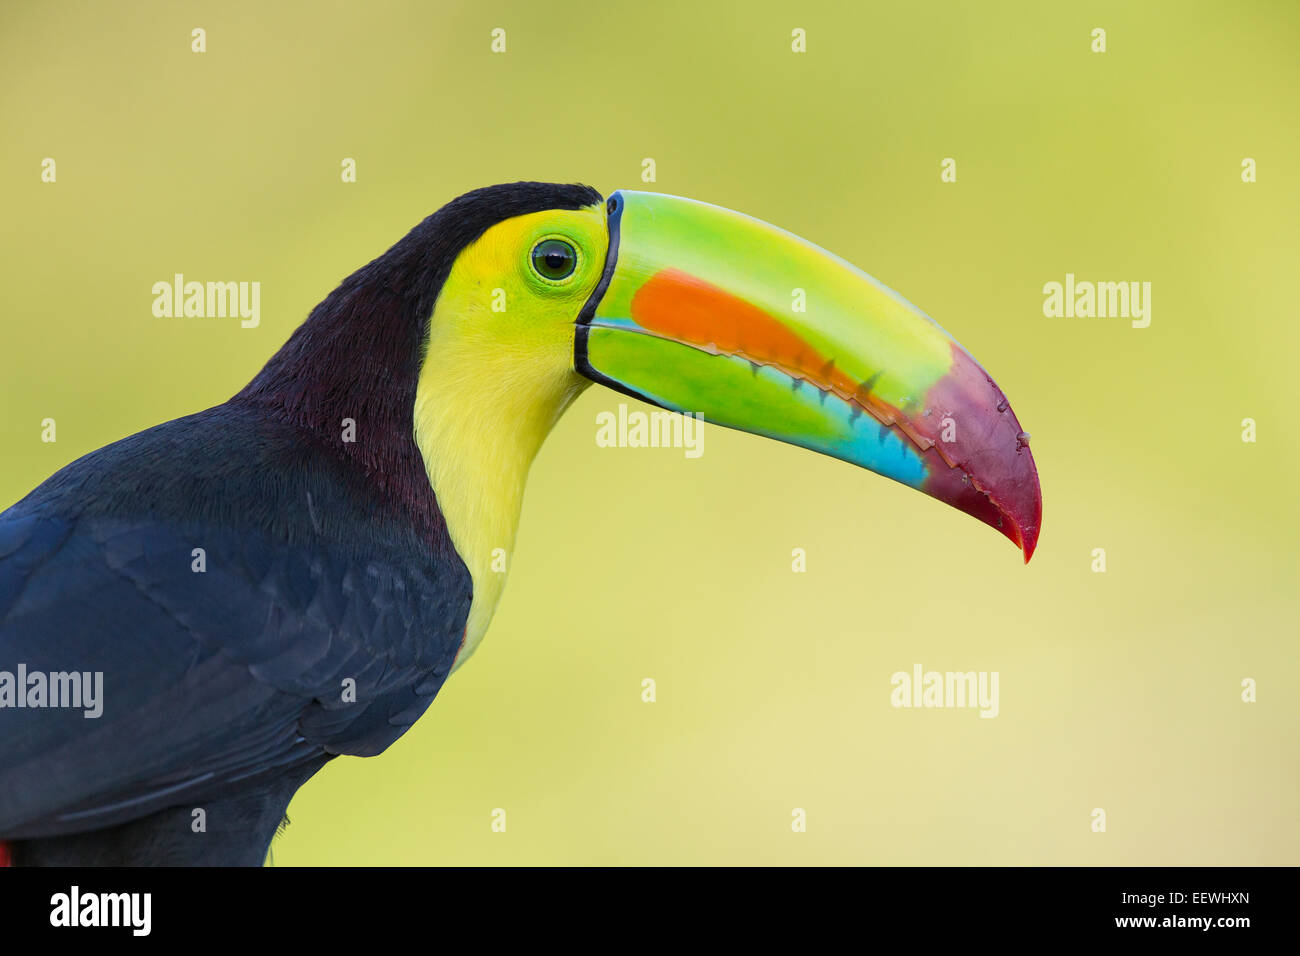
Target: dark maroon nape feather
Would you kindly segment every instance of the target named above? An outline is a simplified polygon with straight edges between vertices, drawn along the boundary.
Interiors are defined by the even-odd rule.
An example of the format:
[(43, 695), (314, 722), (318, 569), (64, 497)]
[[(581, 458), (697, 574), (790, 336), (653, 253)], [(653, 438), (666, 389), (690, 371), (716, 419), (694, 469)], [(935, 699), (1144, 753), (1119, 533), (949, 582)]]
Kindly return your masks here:
[[(231, 402), (256, 403), (268, 413), (306, 429), (363, 472), (383, 502), (413, 524), (428, 539), (445, 546), (447, 537), (414, 436), (413, 410), (424, 342), (436, 298), (458, 254), (493, 225), (513, 217), (546, 210), (574, 210), (602, 202), (602, 196), (590, 186), (519, 182), (478, 189), (462, 195), (425, 219), (385, 253), (349, 276), (324, 299), (261, 371)], [(344, 418), (355, 421), (355, 442), (342, 442)]]

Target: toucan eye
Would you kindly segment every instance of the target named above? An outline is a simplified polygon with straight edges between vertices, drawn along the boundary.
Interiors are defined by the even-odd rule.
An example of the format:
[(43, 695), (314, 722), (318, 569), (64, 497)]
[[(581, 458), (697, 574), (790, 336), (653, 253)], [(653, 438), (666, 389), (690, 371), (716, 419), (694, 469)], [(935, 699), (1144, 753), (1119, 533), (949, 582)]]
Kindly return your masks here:
[(532, 264), (538, 274), (548, 279), (557, 281), (567, 278), (574, 272), (577, 262), (577, 255), (573, 246), (565, 241), (557, 239), (546, 239), (537, 244), (532, 251)]

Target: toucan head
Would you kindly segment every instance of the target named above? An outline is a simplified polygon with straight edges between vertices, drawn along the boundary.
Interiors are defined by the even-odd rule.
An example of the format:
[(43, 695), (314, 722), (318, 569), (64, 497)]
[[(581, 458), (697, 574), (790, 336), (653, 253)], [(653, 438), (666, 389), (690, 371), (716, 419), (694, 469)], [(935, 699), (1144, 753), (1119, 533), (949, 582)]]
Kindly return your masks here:
[(480, 639), (499, 596), (530, 464), (553, 423), (591, 381), (672, 411), (696, 413), (707, 422), (762, 435), (841, 459), (925, 492), (993, 526), (1031, 557), (1039, 534), (1042, 498), (1027, 436), (1000, 389), (968, 352), (921, 310), (848, 262), (789, 232), (725, 208), (668, 195), (619, 190), (607, 198), (586, 186), (516, 183), (475, 190), (441, 208), (381, 257), (348, 278), (317, 309), (243, 394), (288, 405), (331, 433), (342, 416), (357, 417), (360, 439), (344, 451), (358, 459), (393, 499), (419, 510), (417, 480), (436, 494), (436, 515), (474, 577), (474, 596), (462, 660)]
[[(605, 199), (565, 195), (571, 208), (549, 208), (511, 217), (490, 226), (457, 257), (439, 295), (431, 327), (429, 356), (469, 347), (475, 361), (512, 367), (489, 383), (494, 390), (524, 390), (547, 428), (588, 379), (671, 411), (700, 413), (704, 421), (774, 438), (849, 462), (918, 489), (994, 526), (1030, 557), (1038, 539), (1042, 498), (1028, 438), (995, 381), (945, 330), (909, 301), (830, 252), (770, 224), (718, 206), (667, 195), (621, 189)], [(446, 372), (445, 363), (436, 360), (426, 374)]]

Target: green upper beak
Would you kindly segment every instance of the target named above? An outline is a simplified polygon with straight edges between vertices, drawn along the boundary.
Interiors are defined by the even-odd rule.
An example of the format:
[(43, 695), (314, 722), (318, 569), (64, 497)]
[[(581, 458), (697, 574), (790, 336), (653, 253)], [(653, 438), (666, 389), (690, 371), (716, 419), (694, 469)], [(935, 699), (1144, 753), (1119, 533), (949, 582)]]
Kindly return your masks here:
[(705, 420), (802, 446), (853, 463), (916, 488), (996, 527), (1031, 557), (1041, 524), (1041, 493), (1028, 441), (1000, 388), (964, 348), (914, 305), (845, 261), (777, 227), (727, 209), (667, 195), (619, 190), (608, 199), (609, 249), (604, 274), (580, 318), (575, 343), (575, 368), (591, 379), (670, 410), (700, 413)]

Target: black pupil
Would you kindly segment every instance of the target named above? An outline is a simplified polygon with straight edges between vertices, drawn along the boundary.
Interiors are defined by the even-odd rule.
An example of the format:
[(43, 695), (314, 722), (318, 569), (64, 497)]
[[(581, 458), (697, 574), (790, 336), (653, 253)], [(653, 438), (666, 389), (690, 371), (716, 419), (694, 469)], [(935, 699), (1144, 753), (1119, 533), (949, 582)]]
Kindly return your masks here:
[(564, 279), (573, 272), (576, 265), (576, 255), (574, 250), (568, 243), (558, 240), (545, 240), (536, 247), (533, 254), (534, 263), (540, 273), (549, 279)]

